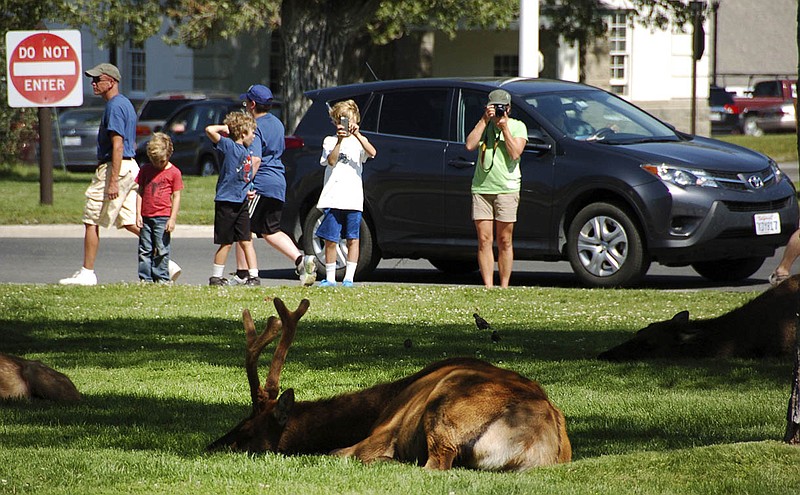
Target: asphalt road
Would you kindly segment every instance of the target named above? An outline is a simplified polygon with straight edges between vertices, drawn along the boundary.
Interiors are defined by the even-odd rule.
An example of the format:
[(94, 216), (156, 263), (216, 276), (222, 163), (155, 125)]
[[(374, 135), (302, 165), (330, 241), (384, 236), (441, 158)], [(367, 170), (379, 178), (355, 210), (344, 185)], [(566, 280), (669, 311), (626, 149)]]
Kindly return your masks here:
[[(57, 283), (60, 278), (68, 277), (82, 266), (83, 225), (46, 226), (0, 226), (0, 283)], [(698, 275), (689, 267), (674, 268), (653, 264), (640, 287), (674, 290), (765, 290), (770, 287), (766, 279), (779, 262), (784, 249), (778, 249), (774, 257), (767, 259), (759, 271), (750, 278), (733, 284), (720, 284), (711, 282)], [(212, 227), (206, 226), (188, 226), (179, 224), (173, 236), (172, 259), (184, 268), (178, 284), (206, 285), (210, 276), (213, 257), (216, 247), (213, 243)], [(357, 287), (386, 283), (456, 285), (481, 287), (482, 283), (478, 273), (461, 276), (446, 275), (431, 266), (426, 260), (392, 259), (381, 261), (373, 275), (367, 280), (356, 280)], [(101, 243), (96, 262), (96, 271), (99, 283), (137, 282), (137, 240), (132, 234), (114, 229), (101, 229)], [(549, 262), (515, 261), (511, 286), (581, 287), (568, 262)], [(263, 239), (255, 242), (262, 286), (299, 285), (292, 263), (267, 246)], [(799, 163), (780, 163), (781, 168), (796, 184), (800, 176)], [(235, 270), (235, 258), (231, 252), (226, 267), (226, 273)]]
[[(0, 283), (57, 283), (59, 279), (69, 276), (81, 266), (83, 226), (78, 225), (62, 226), (0, 226)], [(184, 268), (178, 284), (204, 285), (208, 283), (215, 249), (210, 227), (179, 225), (173, 237), (173, 259)], [(734, 285), (713, 283), (699, 276), (689, 267), (672, 268), (653, 264), (641, 287), (675, 290), (717, 289), (722, 290), (764, 290), (768, 288), (767, 278), (780, 259), (782, 249), (772, 258), (768, 259), (755, 275)], [(367, 280), (357, 280), (356, 285), (366, 286), (386, 283), (454, 285), (481, 287), (482, 283), (478, 273), (461, 276), (448, 276), (441, 273), (424, 260), (391, 259), (381, 261), (375, 273)], [(137, 238), (125, 231), (101, 229), (101, 242), (96, 265), (99, 283), (138, 282), (136, 267)], [(581, 287), (568, 262), (545, 262), (515, 261), (511, 284), (517, 286)], [(299, 285), (291, 262), (266, 245), (262, 239), (255, 242), (259, 264), (261, 281), (263, 286)], [(235, 262), (232, 252), (228, 259), (226, 272), (234, 270)]]

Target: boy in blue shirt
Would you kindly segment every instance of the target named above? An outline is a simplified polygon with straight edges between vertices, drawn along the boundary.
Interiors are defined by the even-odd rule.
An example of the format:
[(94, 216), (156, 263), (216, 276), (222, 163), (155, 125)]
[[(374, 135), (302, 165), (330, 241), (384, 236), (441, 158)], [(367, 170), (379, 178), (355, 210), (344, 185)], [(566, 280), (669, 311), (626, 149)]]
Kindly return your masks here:
[[(255, 138), (256, 122), (251, 115), (236, 111), (227, 115), (223, 124), (206, 126), (205, 132), (223, 158), (216, 187), (214, 231), (214, 243), (219, 245), (214, 257), (212, 275), (209, 280), (210, 286), (226, 286), (229, 282), (223, 276), (226, 259), (234, 241), (243, 249), (248, 268), (248, 277), (244, 285), (253, 286), (260, 286), (255, 251), (253, 247), (248, 208), (248, 200), (252, 198), (252, 158), (248, 148)], [(222, 133), (227, 133), (229, 137), (225, 137)]]

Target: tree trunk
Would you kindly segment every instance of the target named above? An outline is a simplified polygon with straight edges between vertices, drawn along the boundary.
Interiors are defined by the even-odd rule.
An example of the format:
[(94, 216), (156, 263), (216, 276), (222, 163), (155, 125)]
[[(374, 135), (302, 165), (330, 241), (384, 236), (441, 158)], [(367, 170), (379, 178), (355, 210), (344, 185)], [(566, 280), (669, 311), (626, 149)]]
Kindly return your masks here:
[(787, 444), (800, 445), (800, 317), (796, 324), (796, 342), (792, 388), (789, 400), (787, 415), (787, 425), (784, 440)]
[[(787, 414), (787, 426), (784, 441), (790, 444), (800, 445), (800, 317), (795, 328), (796, 336), (796, 345), (792, 385)], [(797, 146), (799, 152), (800, 150), (800, 126), (797, 127)], [(796, 15), (798, 24), (800, 27), (800, 4), (798, 4)], [(797, 40), (797, 45), (800, 50), (800, 28), (796, 32)], [(800, 71), (800, 51), (798, 51), (798, 68)], [(798, 309), (800, 313), (800, 306)]]
[(284, 93), (283, 112), (287, 131), (293, 132), (310, 102), (304, 98), (304, 91), (338, 85), (343, 80), (340, 70), (348, 41), (358, 35), (374, 17), (380, 2), (376, 0), (347, 1), (305, 0), (283, 0), (281, 10), (281, 32), (285, 49)]

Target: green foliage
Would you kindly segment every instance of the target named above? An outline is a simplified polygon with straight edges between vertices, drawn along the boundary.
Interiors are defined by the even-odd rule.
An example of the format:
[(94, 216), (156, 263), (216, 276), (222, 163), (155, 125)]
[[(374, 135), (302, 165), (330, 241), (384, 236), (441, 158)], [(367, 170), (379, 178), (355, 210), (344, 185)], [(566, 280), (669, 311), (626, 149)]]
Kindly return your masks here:
[[(41, 360), (68, 375), (84, 395), (80, 404), (6, 402), (0, 408), (0, 492), (50, 494), (85, 493), (248, 493), (295, 494), (382, 493), (393, 494), (448, 493), (666, 494), (795, 493), (800, 489), (800, 450), (778, 442), (783, 433), (791, 364), (788, 360), (657, 361), (619, 364), (595, 361), (595, 354), (621, 341), (646, 324), (687, 308), (697, 317), (712, 317), (743, 304), (757, 293), (525, 288), (490, 290), (479, 288), (371, 285), (349, 290), (322, 290), (293, 287), (261, 289), (113, 284), (91, 287), (0, 285), (0, 339), (2, 351)], [(240, 311), (250, 307), (259, 330), (275, 311), (263, 297), (280, 297), (293, 309), (304, 296), (312, 303), (301, 323), (281, 380), (283, 388), (294, 387), (300, 401), (318, 399), (404, 376), (437, 359), (460, 355), (480, 357), (538, 380), (566, 416), (575, 462), (516, 475), (465, 471), (428, 472), (416, 466), (390, 463), (368, 465), (326, 456), (205, 454), (202, 449), (248, 414), (250, 397), (243, 365), (244, 338)], [(475, 328), (471, 315), (477, 309), (504, 338), (497, 345)], [(270, 351), (266, 351), (260, 370), (263, 380)]]

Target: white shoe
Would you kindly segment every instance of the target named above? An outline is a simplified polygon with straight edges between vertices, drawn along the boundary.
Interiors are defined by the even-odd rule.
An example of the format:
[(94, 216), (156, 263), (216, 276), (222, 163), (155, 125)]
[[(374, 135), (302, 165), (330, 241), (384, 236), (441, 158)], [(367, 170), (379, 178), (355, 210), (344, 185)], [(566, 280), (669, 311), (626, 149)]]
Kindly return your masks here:
[(81, 269), (74, 273), (71, 277), (58, 280), (60, 285), (70, 285), (93, 286), (97, 284), (97, 279), (96, 274), (92, 271), (88, 271)]
[(241, 278), (233, 272), (232, 276), (233, 275), (229, 280), (228, 278), (228, 285), (232, 286), (245, 285), (248, 279), (249, 278)]
[(309, 286), (313, 285), (316, 279), (316, 258), (312, 255), (305, 255), (300, 266), (298, 268), (297, 273), (298, 273), (300, 282), (305, 286)]
[(182, 272), (181, 268), (178, 264), (169, 259), (168, 266), (169, 277), (172, 282), (178, 281), (177, 280), (180, 276)]

